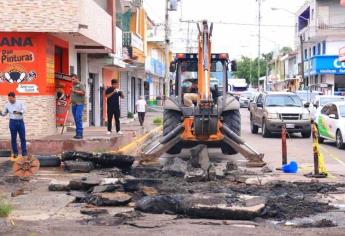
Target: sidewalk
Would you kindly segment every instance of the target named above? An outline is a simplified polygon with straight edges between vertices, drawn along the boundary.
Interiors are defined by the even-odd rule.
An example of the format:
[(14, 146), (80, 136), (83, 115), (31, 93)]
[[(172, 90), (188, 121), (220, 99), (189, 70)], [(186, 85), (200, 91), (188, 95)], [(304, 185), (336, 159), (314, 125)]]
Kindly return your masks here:
[[(138, 119), (123, 119), (121, 125), (121, 130), (124, 135), (119, 135), (114, 132), (110, 135), (106, 135), (107, 129), (106, 127), (88, 127), (84, 128), (84, 138), (81, 140), (72, 139), (75, 134), (73, 130), (69, 129), (63, 134), (58, 134), (35, 139), (29, 139), (27, 142), (29, 153), (34, 155), (43, 154), (51, 154), (49, 155), (59, 154), (65, 151), (84, 151), (97, 152), (114, 151), (127, 144), (133, 140), (155, 129), (158, 126), (153, 124), (153, 120), (158, 117), (162, 118), (163, 114), (162, 112), (147, 112), (145, 119), (144, 127), (140, 127)], [(10, 150), (10, 140), (0, 140), (0, 150)]]

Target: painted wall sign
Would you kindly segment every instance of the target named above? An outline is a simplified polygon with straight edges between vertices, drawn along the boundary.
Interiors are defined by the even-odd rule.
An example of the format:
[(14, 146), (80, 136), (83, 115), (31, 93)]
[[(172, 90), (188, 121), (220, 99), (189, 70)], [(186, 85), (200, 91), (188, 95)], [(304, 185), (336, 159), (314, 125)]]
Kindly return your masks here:
[[(55, 70), (54, 58), (55, 54), (55, 46), (58, 45), (64, 48), (68, 48), (68, 43), (44, 33), (36, 33), (0, 32), (0, 95), (6, 95), (11, 91), (17, 92), (18, 94), (33, 95), (54, 95), (55, 91), (55, 80), (54, 76)], [(68, 58), (66, 64), (68, 67)]]

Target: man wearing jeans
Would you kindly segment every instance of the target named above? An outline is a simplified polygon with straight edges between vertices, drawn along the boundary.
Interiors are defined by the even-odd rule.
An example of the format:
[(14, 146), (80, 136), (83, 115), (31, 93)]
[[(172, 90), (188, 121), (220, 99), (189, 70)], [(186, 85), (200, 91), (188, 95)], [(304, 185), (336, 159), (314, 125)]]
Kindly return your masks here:
[(79, 79), (76, 74), (72, 75), (72, 81), (73, 85), (72, 92), (71, 100), (72, 106), (72, 111), (76, 127), (76, 136), (73, 137), (76, 139), (82, 139), (83, 137), (83, 126), (82, 122), (83, 111), (85, 99), (85, 86), (81, 84)]
[(26, 141), (25, 134), (25, 125), (23, 119), (23, 115), (25, 111), (25, 107), (23, 103), (20, 101), (16, 101), (16, 96), (14, 92), (10, 92), (8, 95), (8, 102), (5, 106), (4, 111), (0, 111), (0, 115), (5, 116), (8, 114), (10, 119), (9, 126), (11, 135), (11, 139), (12, 153), (14, 158), (18, 158), (17, 135), (18, 133), (20, 138), (21, 143), (22, 155), (24, 157), (28, 156), (27, 155)]

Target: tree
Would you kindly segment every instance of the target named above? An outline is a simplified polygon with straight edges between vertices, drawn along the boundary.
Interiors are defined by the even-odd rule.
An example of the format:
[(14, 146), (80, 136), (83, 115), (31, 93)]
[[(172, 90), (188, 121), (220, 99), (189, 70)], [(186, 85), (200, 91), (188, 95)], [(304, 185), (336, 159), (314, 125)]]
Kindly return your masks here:
[(291, 47), (286, 47), (286, 46), (282, 48), (281, 47), (280, 51), (279, 51), (281, 55), (284, 55), (289, 53), (293, 51)]

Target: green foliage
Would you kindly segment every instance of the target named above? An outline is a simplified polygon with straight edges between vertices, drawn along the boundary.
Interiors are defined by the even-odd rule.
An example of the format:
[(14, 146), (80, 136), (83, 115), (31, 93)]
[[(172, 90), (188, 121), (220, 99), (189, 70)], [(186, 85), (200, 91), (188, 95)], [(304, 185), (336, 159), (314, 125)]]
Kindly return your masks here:
[[(248, 57), (242, 56), (241, 60), (237, 63), (237, 71), (234, 75), (238, 78), (242, 78), (246, 79), (247, 83), (249, 83), (253, 85), (257, 85), (258, 77), (258, 60), (256, 57), (254, 60)], [(260, 59), (260, 77), (266, 75), (267, 63), (270, 62), (266, 59), (270, 59), (271, 55), (265, 54), (266, 58)]]
[(279, 52), (280, 52), (281, 55), (284, 55), (289, 53), (293, 51), (291, 47), (284, 47), (282, 48), (281, 48)]
[(134, 114), (132, 112), (128, 112), (127, 117), (128, 118), (132, 119), (133, 117), (134, 119)]
[(6, 217), (10, 214), (13, 209), (11, 205), (8, 201), (4, 199), (0, 199), (0, 216), (1, 218)]
[(155, 125), (161, 125), (162, 123), (162, 118), (158, 117), (154, 119), (153, 122)]

